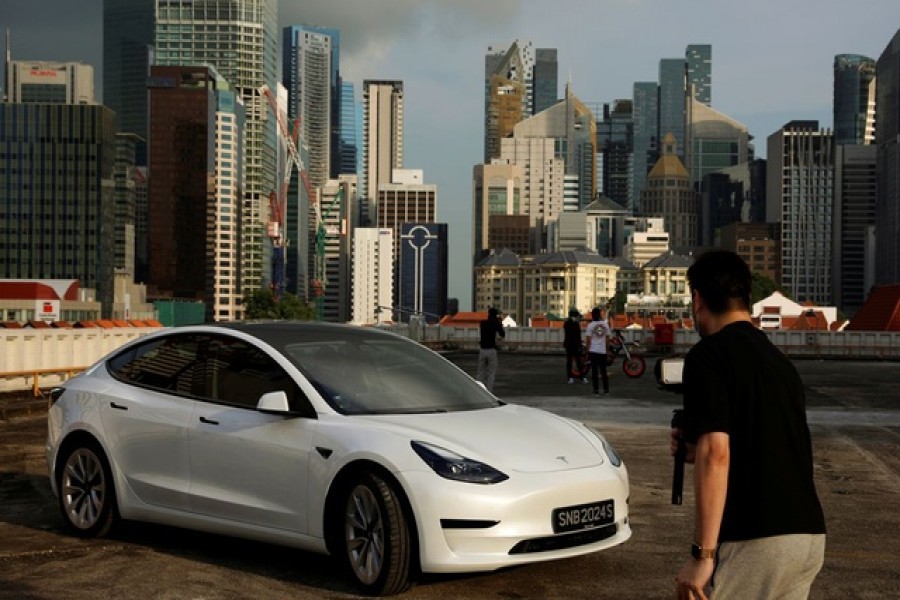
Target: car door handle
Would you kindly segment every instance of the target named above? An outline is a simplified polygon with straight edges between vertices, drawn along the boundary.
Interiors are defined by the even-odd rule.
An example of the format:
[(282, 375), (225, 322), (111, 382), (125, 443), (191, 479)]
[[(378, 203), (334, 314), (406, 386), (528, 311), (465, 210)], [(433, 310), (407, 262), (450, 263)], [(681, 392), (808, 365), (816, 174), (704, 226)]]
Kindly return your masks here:
[(121, 405), (114, 402), (110, 402), (110, 406), (114, 409), (127, 411), (129, 407)]
[(209, 424), (214, 425), (219, 425), (218, 421), (206, 418), (207, 417), (200, 416), (199, 419), (201, 423)]

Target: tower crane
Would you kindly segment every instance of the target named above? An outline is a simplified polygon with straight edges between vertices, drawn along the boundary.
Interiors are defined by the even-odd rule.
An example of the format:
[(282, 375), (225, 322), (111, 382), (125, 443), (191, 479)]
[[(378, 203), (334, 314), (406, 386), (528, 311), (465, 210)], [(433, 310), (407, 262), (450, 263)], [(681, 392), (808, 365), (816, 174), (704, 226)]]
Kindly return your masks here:
[(293, 122), (293, 126), (289, 127), (286, 115), (279, 109), (277, 100), (268, 86), (264, 84), (258, 88), (259, 93), (265, 96), (277, 121), (285, 161), (281, 168), (282, 177), (278, 189), (272, 191), (269, 196), (269, 220), (267, 224), (267, 234), (273, 246), (273, 259), (272, 288), (276, 301), (280, 298), (285, 288), (286, 272), (285, 251), (288, 243), (284, 226), (286, 220), (287, 196), (293, 168), (296, 166), (300, 178), (307, 191), (307, 196), (314, 205), (317, 223), (321, 221), (318, 204), (311, 188), (306, 170), (297, 148), (300, 126), (299, 118)]

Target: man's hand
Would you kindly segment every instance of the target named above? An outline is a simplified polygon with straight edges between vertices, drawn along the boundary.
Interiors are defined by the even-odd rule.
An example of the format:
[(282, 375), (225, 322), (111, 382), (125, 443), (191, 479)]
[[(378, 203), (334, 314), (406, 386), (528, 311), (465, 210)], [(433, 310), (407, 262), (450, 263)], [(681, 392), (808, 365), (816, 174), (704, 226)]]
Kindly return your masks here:
[(698, 559), (690, 558), (683, 566), (678, 573), (675, 579), (676, 583), (676, 598), (679, 600), (707, 600), (704, 588), (710, 580), (714, 571), (715, 563), (714, 559)]
[[(675, 457), (678, 447), (679, 441), (683, 437), (683, 432), (681, 429), (673, 428), (670, 432), (670, 454)], [(685, 463), (692, 464), (695, 462), (696, 449), (696, 445), (684, 441), (686, 452), (685, 459)]]

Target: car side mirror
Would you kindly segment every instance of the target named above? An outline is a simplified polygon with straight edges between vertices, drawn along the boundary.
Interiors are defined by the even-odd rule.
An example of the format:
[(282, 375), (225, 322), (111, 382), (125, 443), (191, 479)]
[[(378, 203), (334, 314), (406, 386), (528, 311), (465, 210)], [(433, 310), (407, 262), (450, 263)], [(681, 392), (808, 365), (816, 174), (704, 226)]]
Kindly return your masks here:
[(264, 413), (283, 414), (291, 412), (290, 409), (287, 396), (284, 391), (273, 391), (262, 395), (257, 405), (257, 410)]

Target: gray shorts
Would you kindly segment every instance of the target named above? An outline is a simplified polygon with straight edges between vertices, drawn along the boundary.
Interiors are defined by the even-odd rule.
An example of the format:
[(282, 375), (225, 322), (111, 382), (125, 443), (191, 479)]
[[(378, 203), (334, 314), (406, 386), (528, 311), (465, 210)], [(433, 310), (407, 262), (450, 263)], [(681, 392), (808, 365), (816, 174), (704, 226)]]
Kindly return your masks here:
[(711, 600), (750, 599), (804, 600), (808, 597), (810, 588), (824, 561), (825, 534), (793, 534), (761, 538), (738, 542), (725, 542), (719, 545), (716, 559), (717, 563), (711, 582), (711, 591), (708, 595)]

